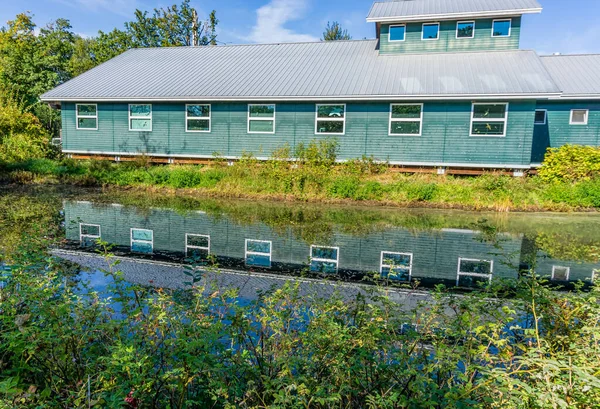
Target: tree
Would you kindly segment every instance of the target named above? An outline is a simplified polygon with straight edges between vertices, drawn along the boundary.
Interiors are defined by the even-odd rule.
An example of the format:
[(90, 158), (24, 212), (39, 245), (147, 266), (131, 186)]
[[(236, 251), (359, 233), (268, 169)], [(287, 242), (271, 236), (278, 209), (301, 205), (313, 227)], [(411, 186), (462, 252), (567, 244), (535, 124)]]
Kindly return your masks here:
[(349, 34), (347, 30), (342, 28), (339, 22), (335, 21), (333, 22), (328, 22), (326, 29), (323, 34), (322, 41), (331, 41), (346, 40), (350, 40), (353, 38)]

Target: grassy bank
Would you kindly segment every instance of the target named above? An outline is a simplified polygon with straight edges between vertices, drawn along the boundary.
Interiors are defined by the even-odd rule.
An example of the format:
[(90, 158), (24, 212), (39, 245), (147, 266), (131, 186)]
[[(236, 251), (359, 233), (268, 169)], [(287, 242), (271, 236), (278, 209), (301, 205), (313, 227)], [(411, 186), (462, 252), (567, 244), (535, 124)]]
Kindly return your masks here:
[(275, 160), (260, 162), (247, 158), (231, 166), (219, 161), (207, 166), (186, 165), (150, 166), (142, 160), (136, 162), (116, 164), (104, 161), (77, 162), (72, 160), (57, 161), (42, 159), (6, 164), (2, 167), (1, 180), (5, 183), (36, 184), (69, 184), (83, 186), (110, 186), (131, 187), (144, 190), (176, 190), (180, 194), (276, 200), (294, 200), (312, 202), (357, 202), (408, 207), (430, 207), (504, 211), (552, 211), (597, 210), (600, 206), (600, 179), (577, 181), (546, 181), (539, 177), (516, 178), (494, 174), (477, 177), (458, 177), (423, 174), (401, 174), (368, 160), (354, 161), (340, 166), (326, 161), (315, 161), (292, 165), (285, 161)]

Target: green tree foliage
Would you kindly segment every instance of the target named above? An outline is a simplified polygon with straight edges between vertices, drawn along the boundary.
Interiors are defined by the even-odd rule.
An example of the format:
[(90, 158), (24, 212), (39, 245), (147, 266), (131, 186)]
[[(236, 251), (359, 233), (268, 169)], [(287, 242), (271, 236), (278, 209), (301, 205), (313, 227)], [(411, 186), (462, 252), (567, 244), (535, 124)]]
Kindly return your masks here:
[(346, 40), (350, 40), (353, 38), (349, 34), (347, 29), (342, 28), (339, 22), (335, 21), (332, 23), (328, 22), (326, 29), (323, 33), (322, 41), (331, 41)]

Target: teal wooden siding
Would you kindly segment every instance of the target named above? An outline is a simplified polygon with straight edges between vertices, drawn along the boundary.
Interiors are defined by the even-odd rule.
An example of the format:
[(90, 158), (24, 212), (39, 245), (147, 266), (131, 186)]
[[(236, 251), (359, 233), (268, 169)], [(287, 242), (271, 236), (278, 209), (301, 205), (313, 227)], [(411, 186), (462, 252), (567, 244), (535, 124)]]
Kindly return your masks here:
[(514, 50), (519, 49), (521, 25), (521, 17), (513, 17), (510, 37), (492, 37), (492, 25), (493, 19), (481, 19), (475, 20), (475, 31), (474, 38), (456, 38), (457, 21), (440, 21), (440, 38), (436, 40), (422, 40), (422, 23), (407, 23), (405, 41), (389, 42), (389, 30), (390, 24), (382, 24), (380, 35), (380, 54), (439, 52), (478, 51), (489, 50)]
[[(275, 134), (247, 134), (247, 103), (212, 103), (211, 133), (185, 133), (185, 103), (153, 104), (153, 123), (151, 132), (133, 132), (128, 130), (128, 104), (98, 103), (98, 131), (75, 130), (75, 103), (63, 103), (63, 149), (69, 151), (120, 154), (151, 154), (210, 157), (215, 153), (230, 157), (239, 157), (245, 152), (261, 157), (269, 157), (273, 150), (286, 144), (293, 146), (329, 136), (315, 135), (315, 103), (277, 103)], [(489, 165), (516, 166), (528, 166), (531, 158), (535, 101), (510, 102), (506, 137), (470, 137), (471, 102), (440, 102), (424, 103), (422, 136), (389, 136), (389, 103), (347, 103), (345, 134), (336, 137), (340, 143), (340, 159), (353, 159), (366, 155), (396, 163)]]
[[(531, 163), (541, 163), (548, 147), (556, 148), (567, 144), (600, 146), (600, 101), (540, 101), (537, 105), (537, 109), (543, 109), (547, 110), (547, 125), (536, 125), (534, 134)], [(570, 125), (570, 115), (572, 109), (589, 109), (588, 125)]]

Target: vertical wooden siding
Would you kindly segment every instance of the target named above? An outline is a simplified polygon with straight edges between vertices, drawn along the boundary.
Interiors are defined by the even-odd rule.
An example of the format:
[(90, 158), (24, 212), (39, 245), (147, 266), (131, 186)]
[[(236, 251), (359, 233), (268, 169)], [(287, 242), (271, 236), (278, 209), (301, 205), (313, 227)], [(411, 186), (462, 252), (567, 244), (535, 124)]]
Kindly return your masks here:
[(408, 53), (464, 51), (503, 50), (510, 50), (519, 49), (521, 24), (521, 17), (512, 17), (511, 37), (492, 37), (492, 25), (493, 19), (475, 19), (475, 31), (474, 38), (456, 38), (457, 21), (440, 21), (440, 38), (436, 40), (422, 40), (422, 23), (407, 23), (405, 41), (399, 42), (389, 42), (389, 30), (390, 24), (382, 24), (380, 36), (380, 54)]

